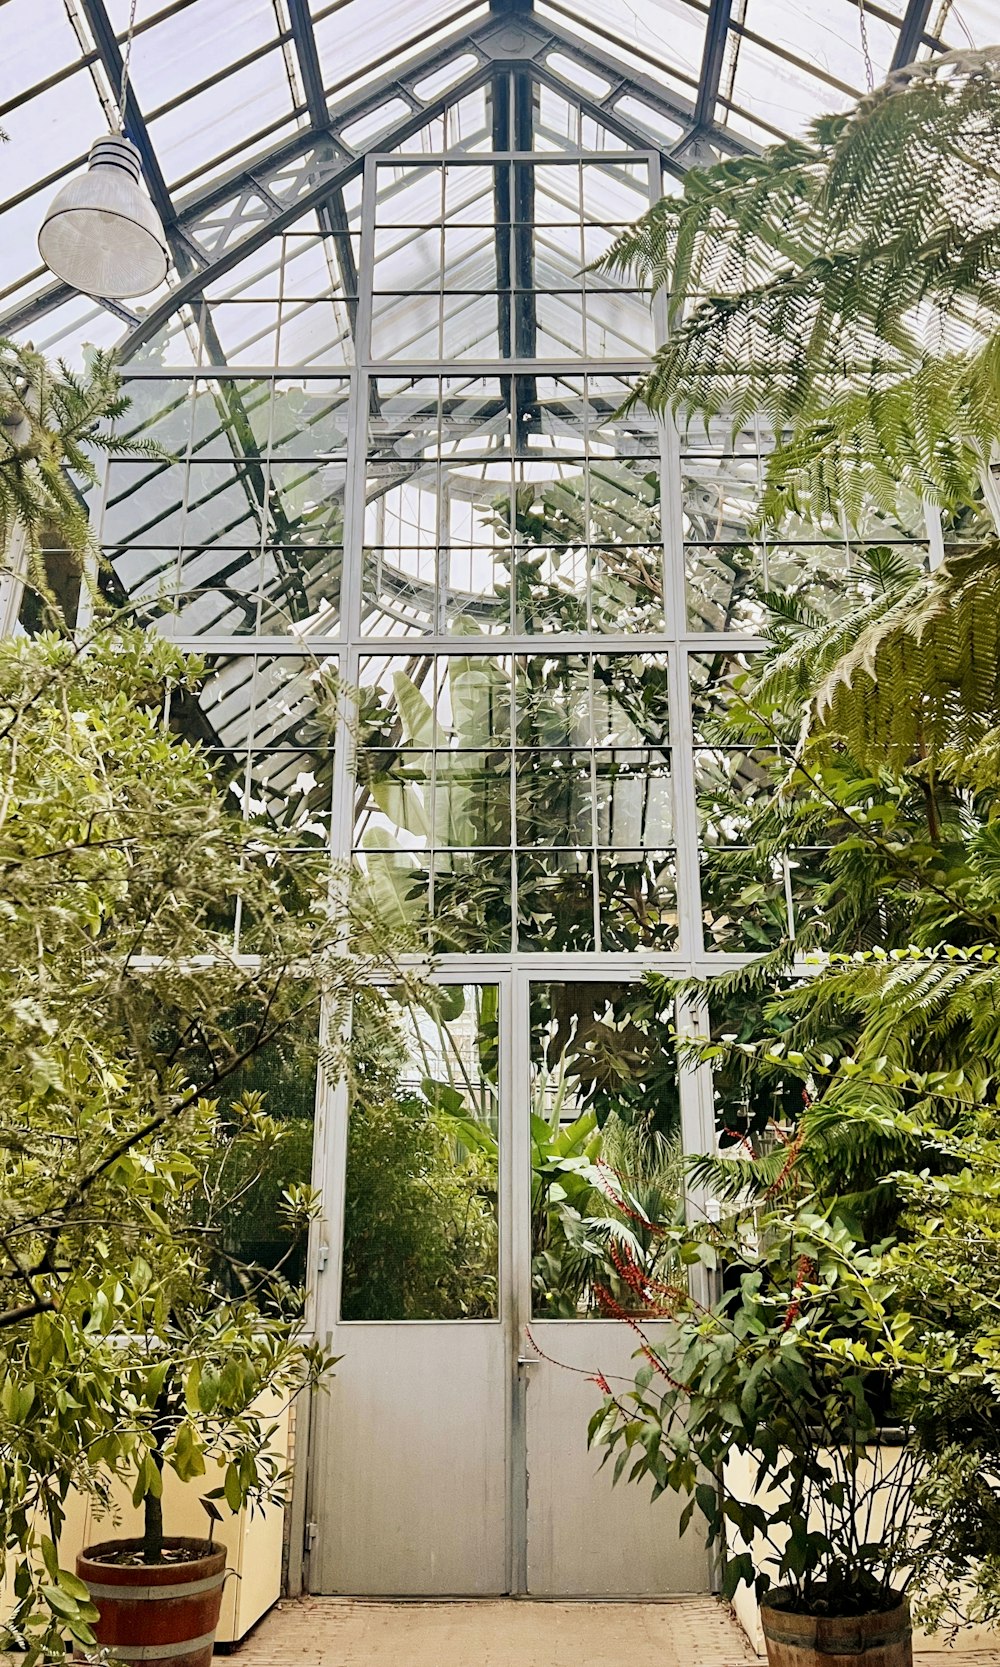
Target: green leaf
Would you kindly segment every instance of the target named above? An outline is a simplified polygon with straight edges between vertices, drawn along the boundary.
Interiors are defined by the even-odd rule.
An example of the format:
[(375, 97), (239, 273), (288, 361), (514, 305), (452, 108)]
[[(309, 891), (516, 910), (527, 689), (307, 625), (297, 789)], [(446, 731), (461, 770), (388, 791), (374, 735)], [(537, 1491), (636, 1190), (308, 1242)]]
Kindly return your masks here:
[(58, 1615), (74, 1619), (78, 1616), (78, 1601), (56, 1586), (44, 1584), (39, 1588), (42, 1596), (51, 1609)]
[(59, 1569), (57, 1579), (60, 1589), (80, 1604), (87, 1604), (90, 1600), (89, 1587), (73, 1573), (65, 1569)]
[(232, 1512), (238, 1512), (243, 1506), (243, 1492), (241, 1484), (238, 1465), (231, 1463), (226, 1468), (224, 1480), (224, 1496)]

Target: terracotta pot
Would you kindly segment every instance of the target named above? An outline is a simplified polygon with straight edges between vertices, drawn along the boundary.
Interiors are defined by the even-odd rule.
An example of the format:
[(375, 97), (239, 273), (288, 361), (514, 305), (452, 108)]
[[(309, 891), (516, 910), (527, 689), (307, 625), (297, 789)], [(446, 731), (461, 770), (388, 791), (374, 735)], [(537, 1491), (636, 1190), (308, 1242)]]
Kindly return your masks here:
[(908, 1601), (901, 1597), (891, 1610), (856, 1617), (812, 1616), (781, 1607), (782, 1589), (761, 1602), (760, 1612), (769, 1667), (912, 1667), (912, 1636)]
[(167, 1538), (164, 1543), (168, 1549), (185, 1549), (198, 1554), (189, 1560), (155, 1565), (109, 1563), (99, 1560), (113, 1551), (141, 1549), (141, 1539), (110, 1540), (85, 1549), (77, 1558), (76, 1573), (88, 1587), (101, 1618), (93, 1627), (99, 1644), (112, 1655), (128, 1662), (142, 1662), (147, 1667), (210, 1667), (225, 1580), (226, 1550), (199, 1539)]

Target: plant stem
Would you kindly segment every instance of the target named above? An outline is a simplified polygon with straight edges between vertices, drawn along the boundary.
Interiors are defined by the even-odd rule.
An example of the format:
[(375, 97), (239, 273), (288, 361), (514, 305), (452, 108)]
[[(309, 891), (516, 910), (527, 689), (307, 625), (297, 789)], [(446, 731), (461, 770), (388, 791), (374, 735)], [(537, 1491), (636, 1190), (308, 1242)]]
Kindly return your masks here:
[[(144, 1564), (161, 1564), (163, 1560), (163, 1523), (162, 1498), (149, 1492), (144, 1499), (144, 1526), (142, 1555)], [(154, 1461), (162, 1474), (163, 1461), (161, 1455), (155, 1455)]]

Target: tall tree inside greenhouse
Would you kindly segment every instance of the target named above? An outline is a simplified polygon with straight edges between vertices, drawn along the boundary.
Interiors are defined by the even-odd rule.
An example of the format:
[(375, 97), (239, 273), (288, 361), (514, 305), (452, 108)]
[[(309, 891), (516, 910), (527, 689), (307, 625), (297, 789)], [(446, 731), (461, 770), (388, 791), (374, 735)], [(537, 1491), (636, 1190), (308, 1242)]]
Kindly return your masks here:
[[(796, 941), (775, 946), (777, 966), (812, 948), (852, 952), (920, 950), (918, 957), (841, 966), (774, 1000), (771, 1017), (800, 1052), (810, 1040), (838, 1050), (852, 1046), (957, 1071), (986, 1092), (999, 1053), (991, 1022), (993, 948), (1000, 934), (1000, 894), (996, 883), (997, 727), (1000, 722), (1000, 566), (994, 473), (1000, 430), (995, 368), (1000, 364), (1000, 198), (994, 169), (1000, 130), (1000, 56), (994, 48), (909, 68), (841, 116), (820, 118), (803, 140), (687, 176), (684, 193), (662, 202), (612, 249), (608, 265), (641, 273), (669, 294), (673, 330), (635, 398), (691, 427), (716, 420), (736, 430), (752, 418), (769, 422), (776, 436), (768, 459), (758, 527), (774, 537), (790, 524), (818, 536), (839, 536), (846, 518), (857, 555), (826, 611), (769, 593), (771, 647), (748, 673), (717, 662), (714, 740), (753, 751), (775, 787), (751, 809), (733, 802), (745, 849), (731, 858), (737, 888), (782, 856), (801, 869), (814, 859), (817, 880), (798, 918)], [(761, 990), (772, 984), (775, 964), (766, 960), (734, 984)]]
[[(279, 1494), (284, 1474), (258, 1403), (264, 1389), (287, 1398), (327, 1367), (321, 1352), (302, 1342), (302, 1295), (288, 1275), (288, 1256), (317, 1206), (305, 1179), (269, 1183), (314, 1091), (317, 1048), (328, 1070), (340, 1069), (339, 1037), (353, 992), (389, 963), (387, 931), (342, 876), (331, 877), (324, 851), (302, 852), (262, 814), (246, 821), (214, 781), (209, 756), (183, 735), (205, 669), (162, 641), (100, 614), (86, 637), (58, 629), (59, 597), (42, 554), (44, 540), (85, 560), (92, 555), (75, 481), (85, 483), (123, 401), (106, 362), (80, 382), (11, 347), (0, 349), (6, 415), (0, 435), (0, 528), (48, 631), (0, 641), (0, 1289), (0, 1539), (16, 1599), (7, 1634), (15, 1644), (57, 1653), (67, 1638), (91, 1647), (94, 1609), (55, 1551), (71, 1486), (106, 1505), (114, 1478), (126, 1479), (147, 1512), (143, 1557), (156, 1561), (164, 1532), (160, 1504), (164, 1467), (189, 1480), (220, 1461), (228, 1506)], [(264, 1177), (275, 1199), (265, 1256), (239, 1232), (240, 1199)], [(319, 718), (331, 721), (338, 693), (316, 682)], [(239, 904), (245, 953), (236, 954), (232, 923)], [(268, 1080), (278, 1088), (269, 1105), (259, 1091)], [(320, 999), (331, 1028), (320, 1040)]]

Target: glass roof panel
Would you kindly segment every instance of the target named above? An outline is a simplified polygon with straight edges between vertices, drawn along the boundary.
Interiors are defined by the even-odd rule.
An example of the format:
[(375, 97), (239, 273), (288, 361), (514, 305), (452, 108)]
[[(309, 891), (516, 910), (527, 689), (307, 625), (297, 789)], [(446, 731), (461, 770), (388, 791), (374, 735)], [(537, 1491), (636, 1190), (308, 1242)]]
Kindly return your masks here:
[(0, 55), (0, 105), (5, 105), (42, 81), (46, 80), (80, 58), (80, 42), (69, 20), (63, 0), (4, 0), (0, 7), (0, 37), (2, 44)]
[[(152, 20), (160, 18), (168, 12), (188, 10), (200, 0), (173, 0), (137, 0), (136, 15), (137, 28), (141, 30), (143, 26)], [(106, 8), (117, 35), (124, 35), (127, 29), (131, 8), (131, 0), (105, 0)]]
[(77, 295), (44, 317), (36, 328), (33, 339), (38, 350), (54, 359), (61, 359), (78, 371), (83, 368), (91, 350), (97, 347), (108, 349), (121, 337), (121, 321), (101, 306), (88, 298)]
[[(51, 276), (42, 265), (37, 246), (37, 234), (54, 188), (49, 187), (33, 194), (0, 213), (0, 296), (30, 286), (31, 290), (44, 287), (51, 282)], [(0, 305), (6, 308), (9, 302), (5, 299)]]
[(369, 0), (339, 0), (333, 7), (317, 8), (314, 15), (314, 32), (325, 86), (334, 92), (362, 84), (379, 72), (379, 67), (409, 54), (414, 40), (427, 30), (464, 19), (472, 8), (461, 0), (382, 0), (375, 15)]
[(775, 135), (799, 135), (818, 114), (839, 112), (851, 102), (851, 94), (833, 86), (774, 53), (763, 49), (744, 36), (739, 42), (732, 87), (731, 98), (737, 107), (754, 117)]
[(292, 114), (292, 97), (281, 48), (263, 54), (249, 65), (209, 85), (200, 92), (149, 123), (150, 133), (169, 186), (190, 177), (196, 171), (210, 168), (217, 158), (272, 123)]
[(573, 25), (582, 22), (599, 30), (608, 42), (624, 48), (635, 47), (666, 73), (678, 72), (692, 84), (697, 85), (703, 57), (708, 7), (691, 0), (643, 0), (639, 5), (630, 0), (573, 0), (573, 5), (564, 5), (561, 0), (543, 0), (538, 6), (539, 15), (550, 14), (564, 23), (571, 19), (571, 32), (577, 32)]
[[(744, 28), (767, 43), (773, 43), (857, 94), (867, 86), (861, 15), (855, 0), (749, 0), (742, 21)], [(898, 29), (866, 9), (864, 27), (876, 84), (887, 75), (898, 36)], [(822, 97), (808, 70), (799, 71), (807, 100)]]
[[(231, 64), (273, 44), (277, 32), (273, 0), (240, 0), (238, 29), (233, 26), (232, 0), (199, 0), (137, 35), (134, 41), (130, 73), (139, 103), (146, 115), (185, 94), (193, 84), (224, 73)], [(264, 124), (254, 120), (254, 128)]]
[(84, 68), (4, 115), (2, 125), (9, 141), (0, 148), (0, 204), (4, 204), (42, 179), (61, 173), (86, 156), (91, 143), (107, 128), (107, 120), (89, 70)]

